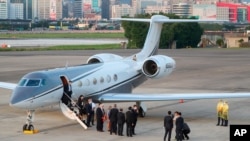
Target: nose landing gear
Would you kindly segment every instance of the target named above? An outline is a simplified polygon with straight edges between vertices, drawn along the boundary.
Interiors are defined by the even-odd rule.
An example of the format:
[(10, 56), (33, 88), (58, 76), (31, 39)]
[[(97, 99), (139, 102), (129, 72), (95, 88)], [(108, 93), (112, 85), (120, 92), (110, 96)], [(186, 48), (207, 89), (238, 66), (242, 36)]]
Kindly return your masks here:
[(27, 113), (26, 124), (23, 125), (23, 132), (25, 133), (29, 133), (34, 134), (32, 133), (37, 133), (38, 131), (34, 129), (34, 127), (32, 123), (33, 123), (35, 110), (28, 110)]

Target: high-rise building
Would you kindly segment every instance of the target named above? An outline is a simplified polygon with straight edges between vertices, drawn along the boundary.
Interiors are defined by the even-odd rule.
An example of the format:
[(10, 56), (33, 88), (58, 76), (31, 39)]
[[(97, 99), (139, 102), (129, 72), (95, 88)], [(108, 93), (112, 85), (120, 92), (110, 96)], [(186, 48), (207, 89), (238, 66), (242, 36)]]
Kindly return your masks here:
[(33, 19), (38, 18), (38, 1), (40, 0), (24, 0), (26, 1), (25, 3), (26, 7), (25, 5), (26, 8), (24, 12), (25, 17), (27, 18), (25, 19)]
[(218, 21), (219, 20), (228, 20), (232, 22), (249, 22), (250, 20), (250, 13), (249, 15), (250, 10), (250, 6), (248, 5), (239, 4), (233, 3), (220, 2), (216, 4), (217, 6), (217, 13), (216, 13)]
[(26, 0), (10, 0), (9, 3), (9, 13), (8, 17), (11, 19), (26, 19), (26, 14), (23, 12), (26, 11)]
[(108, 0), (102, 0), (101, 9), (101, 13), (102, 19), (108, 19), (109, 21), (110, 17), (110, 1)]
[(95, 13), (99, 13), (101, 11), (100, 6), (99, 2), (100, 4), (99, 0), (92, 0), (92, 9)]
[(130, 5), (126, 4), (121, 4), (119, 5), (112, 5), (111, 8), (111, 18), (120, 18), (122, 16), (127, 15), (131, 17), (133, 17), (135, 15), (135, 11)]
[(83, 18), (83, 0), (75, 0), (74, 3), (73, 9), (74, 7), (73, 11), (73, 14), (75, 18)]
[(180, 3), (178, 4), (173, 4), (172, 6), (173, 10), (172, 8), (172, 13), (173, 13), (181, 17), (187, 17), (192, 16), (192, 5), (190, 4), (184, 3)]
[(193, 7), (193, 14), (191, 15), (198, 17), (200, 19), (207, 19), (216, 20), (216, 5), (212, 4), (194, 4)]
[(216, 4), (218, 2), (222, 2), (235, 3), (241, 3), (242, 0), (195, 0), (194, 3), (197, 4)]
[(62, 0), (39, 0), (38, 5), (38, 17), (41, 21), (41, 19), (50, 20), (58, 20), (62, 19)]
[(7, 19), (8, 17), (8, 11), (7, 0), (0, 0), (0, 19)]
[(134, 10), (135, 8), (135, 13), (138, 14), (144, 13), (142, 12), (143, 10), (141, 7), (141, 0), (132, 0), (132, 6)]
[(132, 4), (132, 0), (120, 0), (120, 4), (126, 4), (131, 6)]

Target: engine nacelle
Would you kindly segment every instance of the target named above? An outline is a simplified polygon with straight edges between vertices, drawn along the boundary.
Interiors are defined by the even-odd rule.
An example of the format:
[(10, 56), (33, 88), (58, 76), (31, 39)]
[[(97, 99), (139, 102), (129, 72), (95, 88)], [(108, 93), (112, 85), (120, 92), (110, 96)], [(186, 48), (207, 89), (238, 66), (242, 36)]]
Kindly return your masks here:
[(152, 56), (145, 60), (142, 67), (142, 71), (147, 77), (157, 79), (165, 76), (168, 75), (174, 70), (175, 66), (175, 62), (172, 58), (162, 55), (154, 55), (156, 56)]
[(101, 63), (106, 62), (115, 61), (123, 59), (124, 58), (118, 55), (112, 54), (104, 53), (102, 54), (97, 54), (92, 56), (87, 60), (87, 64), (97, 63)]

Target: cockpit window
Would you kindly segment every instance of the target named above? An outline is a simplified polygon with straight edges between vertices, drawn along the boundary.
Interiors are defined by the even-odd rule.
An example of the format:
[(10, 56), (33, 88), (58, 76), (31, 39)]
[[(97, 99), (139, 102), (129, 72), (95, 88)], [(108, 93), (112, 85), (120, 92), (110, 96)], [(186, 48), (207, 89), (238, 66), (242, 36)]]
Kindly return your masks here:
[(45, 79), (42, 79), (41, 84), (41, 86), (44, 86), (46, 83)]
[(40, 80), (36, 79), (32, 79), (28, 80), (28, 81), (26, 85), (27, 86), (39, 86), (40, 82)]
[(20, 81), (18, 85), (20, 86), (24, 86), (26, 84), (27, 80), (28, 79), (24, 79), (20, 80)]

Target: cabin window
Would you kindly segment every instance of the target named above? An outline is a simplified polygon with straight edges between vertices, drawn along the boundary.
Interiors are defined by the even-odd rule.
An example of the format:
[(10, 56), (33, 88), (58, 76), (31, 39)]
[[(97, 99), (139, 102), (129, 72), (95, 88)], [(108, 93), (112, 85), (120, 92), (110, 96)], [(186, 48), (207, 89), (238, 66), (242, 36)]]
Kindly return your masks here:
[(87, 79), (86, 79), (83, 84), (83, 85), (88, 86), (90, 85), (90, 81)]
[(100, 83), (103, 83), (104, 82), (104, 78), (102, 76), (100, 79)]
[(42, 79), (41, 84), (41, 86), (44, 86), (46, 84), (46, 80), (44, 79)]
[(82, 82), (80, 81), (78, 81), (78, 87), (82, 87)]
[(117, 81), (118, 78), (116, 74), (115, 74), (113, 78), (115, 82), (116, 81)]
[(28, 81), (26, 85), (27, 86), (39, 86), (40, 82), (40, 80), (36, 79), (32, 79), (28, 80)]
[(108, 84), (111, 80), (111, 79), (110, 75), (107, 75), (107, 79), (106, 77)]
[(21, 86), (25, 86), (25, 85), (27, 81), (27, 79), (21, 79), (18, 85)]
[(93, 80), (93, 84), (96, 85), (97, 83), (97, 79), (95, 77)]

